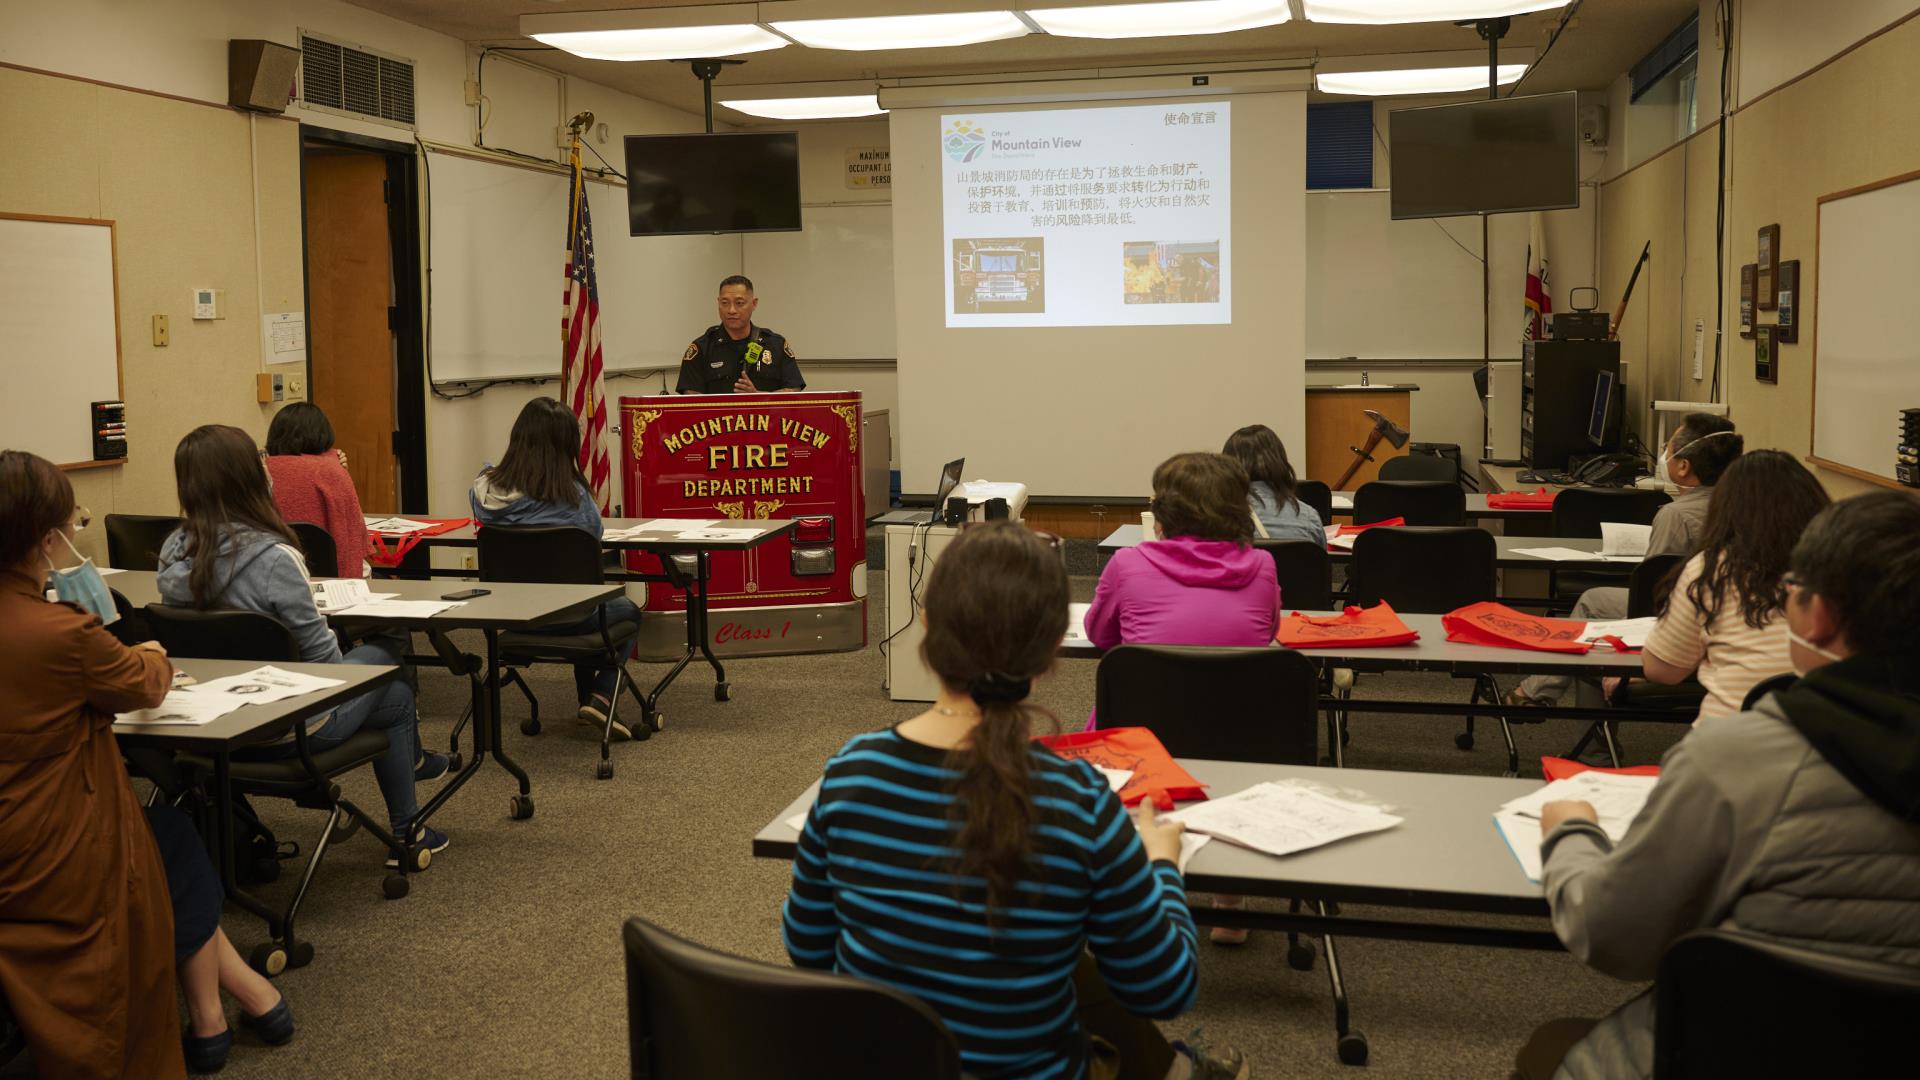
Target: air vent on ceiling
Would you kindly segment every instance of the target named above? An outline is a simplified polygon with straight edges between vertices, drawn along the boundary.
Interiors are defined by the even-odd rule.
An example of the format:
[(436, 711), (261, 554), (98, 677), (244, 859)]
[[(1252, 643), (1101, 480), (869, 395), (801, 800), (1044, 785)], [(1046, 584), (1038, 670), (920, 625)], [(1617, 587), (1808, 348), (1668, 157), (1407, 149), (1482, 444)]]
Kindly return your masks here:
[(303, 32), (301, 36), (302, 60), (300, 99), (303, 107), (410, 128), (415, 127), (413, 61)]

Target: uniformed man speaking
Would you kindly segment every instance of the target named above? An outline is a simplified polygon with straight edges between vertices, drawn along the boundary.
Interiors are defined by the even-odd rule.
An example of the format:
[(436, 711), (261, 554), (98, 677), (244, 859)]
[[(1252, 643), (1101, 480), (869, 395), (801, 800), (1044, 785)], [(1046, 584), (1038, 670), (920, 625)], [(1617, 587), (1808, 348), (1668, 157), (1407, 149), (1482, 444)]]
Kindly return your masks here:
[(757, 302), (750, 279), (736, 274), (720, 282), (718, 308), (721, 321), (690, 344), (682, 360), (677, 386), (677, 393), (765, 392), (804, 389), (806, 384), (789, 343), (779, 334), (751, 323)]

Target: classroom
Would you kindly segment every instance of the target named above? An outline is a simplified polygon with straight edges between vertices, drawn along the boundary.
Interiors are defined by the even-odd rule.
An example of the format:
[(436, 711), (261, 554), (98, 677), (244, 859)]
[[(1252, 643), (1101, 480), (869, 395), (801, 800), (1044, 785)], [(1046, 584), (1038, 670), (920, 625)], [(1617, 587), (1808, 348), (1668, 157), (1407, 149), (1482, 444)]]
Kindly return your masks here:
[(1920, 995), (1920, 354), (1905, 327), (1920, 271), (1920, 0), (70, 0), (0, 5), (0, 397), (0, 835), (0, 1077), (519, 1077), (1212, 1080), (1283, 1076), (1595, 1078), (1867, 1074), (1898, 1053)]

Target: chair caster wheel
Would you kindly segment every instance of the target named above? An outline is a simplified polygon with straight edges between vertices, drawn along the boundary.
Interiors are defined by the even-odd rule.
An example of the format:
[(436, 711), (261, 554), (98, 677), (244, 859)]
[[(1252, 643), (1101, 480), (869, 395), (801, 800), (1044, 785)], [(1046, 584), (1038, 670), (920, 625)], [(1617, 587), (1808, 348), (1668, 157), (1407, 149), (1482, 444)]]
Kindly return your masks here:
[(534, 803), (531, 796), (521, 795), (515, 795), (510, 798), (509, 811), (511, 820), (528, 820), (534, 815)]
[(289, 957), (287, 951), (276, 942), (266, 942), (255, 947), (248, 956), (248, 965), (261, 974), (270, 978), (279, 975), (287, 968)]
[(654, 711), (644, 715), (640, 728), (635, 731), (635, 740), (643, 740), (662, 730), (665, 724), (665, 714), (661, 711)]
[(714, 688), (714, 697), (717, 702), (726, 702), (731, 700), (730, 684), (726, 682), (717, 682)]
[(1366, 1064), (1369, 1052), (1368, 1044), (1365, 1035), (1358, 1031), (1351, 1031), (1339, 1037), (1337, 1044), (1337, 1053), (1340, 1061), (1345, 1065), (1358, 1066)]
[(311, 963), (314, 955), (314, 949), (311, 943), (302, 941), (293, 945), (289, 951), (288, 967), (299, 968), (305, 967)]
[(449, 752), (448, 759), (448, 774), (456, 774), (461, 770), (463, 763), (463, 757), (461, 753), (457, 751)]
[(1457, 748), (1463, 751), (1469, 751), (1473, 749), (1474, 745), (1474, 737), (1471, 733), (1465, 732), (1456, 735), (1454, 741)]
[(397, 873), (386, 876), (383, 881), (383, 892), (386, 899), (391, 900), (398, 900), (407, 896), (410, 890), (410, 884), (407, 877)]
[(424, 846), (409, 847), (410, 864), (414, 873), (426, 871), (430, 866), (432, 859), (432, 852)]
[(600, 780), (607, 780), (612, 778), (614, 774), (613, 763), (609, 760), (601, 760), (596, 767), (596, 778)]
[(1288, 966), (1295, 970), (1302, 971), (1311, 971), (1316, 963), (1316, 949), (1311, 943), (1301, 942), (1296, 944), (1289, 945), (1286, 959)]
[(530, 717), (521, 721), (519, 726), (523, 735), (530, 736), (537, 736), (541, 730), (541, 726), (540, 721), (536, 718)]

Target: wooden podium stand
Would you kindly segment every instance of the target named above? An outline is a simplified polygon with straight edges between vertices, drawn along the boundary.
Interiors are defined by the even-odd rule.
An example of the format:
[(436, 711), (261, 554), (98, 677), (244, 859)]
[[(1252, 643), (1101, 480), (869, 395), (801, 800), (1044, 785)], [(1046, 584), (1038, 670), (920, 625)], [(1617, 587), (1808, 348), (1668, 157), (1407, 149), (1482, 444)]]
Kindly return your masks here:
[[(1306, 447), (1303, 478), (1334, 484), (1353, 460), (1352, 447), (1363, 445), (1374, 424), (1362, 412), (1371, 409), (1410, 432), (1410, 395), (1419, 386), (1380, 384), (1370, 386), (1307, 386), (1305, 415)], [(1405, 449), (1396, 449), (1384, 441), (1373, 452), (1373, 462), (1364, 462), (1346, 486), (1351, 490), (1378, 478), (1380, 466), (1388, 457), (1407, 454)]]
[[(859, 650), (866, 644), (866, 547), (861, 435), (861, 394), (849, 391), (621, 397), (623, 507), (627, 516), (703, 520), (788, 518), (796, 521), (791, 533), (745, 552), (716, 552), (712, 556), (709, 607), (713, 651), (720, 656), (781, 655)], [(671, 660), (685, 654), (685, 593), (668, 583), (647, 584), (639, 648), (641, 658)], [(662, 573), (661, 558), (637, 551), (627, 557), (631, 570)]]

